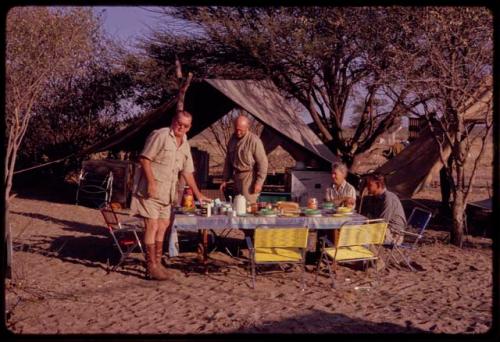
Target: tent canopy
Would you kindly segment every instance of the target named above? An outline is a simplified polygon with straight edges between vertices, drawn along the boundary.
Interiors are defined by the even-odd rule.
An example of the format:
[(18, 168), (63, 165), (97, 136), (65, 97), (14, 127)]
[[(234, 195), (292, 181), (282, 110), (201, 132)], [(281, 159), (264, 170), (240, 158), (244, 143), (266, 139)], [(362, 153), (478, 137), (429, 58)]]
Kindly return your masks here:
[[(313, 157), (321, 166), (326, 167), (338, 159), (321, 141), (317, 135), (311, 130), (295, 112), (289, 103), (279, 92), (270, 81), (208, 79), (198, 83), (193, 83), (186, 94), (185, 103), (185, 109), (193, 114), (193, 125), (188, 136), (190, 138), (200, 133), (237, 106), (243, 108), (265, 126), (262, 136), (267, 150), (270, 145), (274, 147), (281, 145), (297, 160), (307, 160)], [(90, 153), (113, 149), (126, 150), (141, 150), (147, 137), (152, 130), (168, 126), (176, 110), (177, 99), (172, 99), (156, 109), (148, 113), (111, 137), (88, 148), (84, 153)], [(266, 140), (272, 143), (266, 145)]]

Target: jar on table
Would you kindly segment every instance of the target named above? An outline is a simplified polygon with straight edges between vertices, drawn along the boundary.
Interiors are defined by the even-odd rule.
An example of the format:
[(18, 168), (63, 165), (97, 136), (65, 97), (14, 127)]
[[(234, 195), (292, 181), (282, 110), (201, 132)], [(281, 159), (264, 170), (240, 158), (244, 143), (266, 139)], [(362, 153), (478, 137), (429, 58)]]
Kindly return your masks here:
[(316, 210), (318, 207), (318, 202), (316, 198), (309, 198), (307, 202), (307, 207), (308, 209), (312, 209)]

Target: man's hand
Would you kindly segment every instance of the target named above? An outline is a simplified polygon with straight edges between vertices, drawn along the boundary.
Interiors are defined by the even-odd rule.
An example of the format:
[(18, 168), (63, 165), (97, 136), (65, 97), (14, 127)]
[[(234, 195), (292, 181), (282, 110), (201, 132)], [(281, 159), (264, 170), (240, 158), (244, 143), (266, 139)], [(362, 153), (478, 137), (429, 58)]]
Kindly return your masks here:
[(225, 192), (224, 191), (227, 186), (227, 182), (223, 181), (220, 186), (220, 188), (219, 188), (221, 192)]
[(257, 184), (257, 182), (254, 186), (253, 192), (254, 194), (259, 193), (263, 192), (262, 191), (262, 184)]
[(355, 199), (351, 197), (346, 197), (343, 202), (346, 207), (354, 207), (355, 203)]
[(148, 197), (151, 198), (156, 199), (158, 194), (157, 190), (157, 186), (156, 181), (150, 181), (152, 182), (148, 182), (147, 193)]
[(204, 195), (201, 192), (196, 196), (198, 201), (201, 202), (211, 202), (212, 200), (212, 199)]

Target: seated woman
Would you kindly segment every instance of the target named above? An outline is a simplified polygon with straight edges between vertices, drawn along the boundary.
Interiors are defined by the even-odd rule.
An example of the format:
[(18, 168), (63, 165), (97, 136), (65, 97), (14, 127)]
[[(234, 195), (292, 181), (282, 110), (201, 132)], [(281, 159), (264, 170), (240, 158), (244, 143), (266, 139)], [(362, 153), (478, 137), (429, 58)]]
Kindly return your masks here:
[(356, 191), (354, 187), (346, 181), (346, 177), (348, 173), (348, 169), (346, 165), (339, 162), (337, 162), (332, 164), (331, 176), (332, 180), (332, 185), (327, 188), (325, 194), (325, 201), (333, 202), (335, 206), (345, 206), (349, 207), (354, 208), (356, 201)]
[(385, 177), (381, 174), (377, 173), (373, 173), (366, 176), (366, 190), (368, 191), (368, 195), (363, 197), (363, 201), (360, 207), (361, 214), (371, 219), (382, 218), (388, 223), (388, 231), (387, 229), (384, 243), (386, 244), (393, 243), (400, 244), (401, 236), (396, 234), (398, 230), (404, 230), (407, 224), (406, 217), (401, 202), (396, 194), (386, 189), (385, 182)]

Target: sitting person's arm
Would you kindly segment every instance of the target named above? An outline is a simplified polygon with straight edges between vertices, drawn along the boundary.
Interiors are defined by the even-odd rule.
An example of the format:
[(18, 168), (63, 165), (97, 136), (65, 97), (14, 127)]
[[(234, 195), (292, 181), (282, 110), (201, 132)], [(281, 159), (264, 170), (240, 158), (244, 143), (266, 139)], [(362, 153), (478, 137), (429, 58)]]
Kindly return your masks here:
[(356, 203), (356, 191), (354, 187), (351, 184), (347, 183), (348, 187), (348, 192), (346, 196), (342, 199), (341, 205), (352, 208), (354, 208)]

